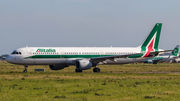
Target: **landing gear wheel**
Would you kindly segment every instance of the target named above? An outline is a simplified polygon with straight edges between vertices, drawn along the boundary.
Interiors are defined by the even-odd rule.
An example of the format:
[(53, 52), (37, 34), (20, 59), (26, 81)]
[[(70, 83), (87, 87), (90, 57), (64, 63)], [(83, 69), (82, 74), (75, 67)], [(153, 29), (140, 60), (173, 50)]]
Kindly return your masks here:
[(157, 64), (157, 62), (153, 62), (153, 64)]
[(83, 71), (82, 70), (74, 69), (76, 70), (74, 71), (78, 73), (79, 71), (79, 73)]
[(96, 67), (93, 69), (93, 72), (98, 73), (100, 72), (100, 68)]
[(25, 73), (27, 73), (27, 70), (22, 71)]
[(25, 67), (25, 70), (22, 72), (27, 73), (27, 69), (28, 65), (23, 66)]

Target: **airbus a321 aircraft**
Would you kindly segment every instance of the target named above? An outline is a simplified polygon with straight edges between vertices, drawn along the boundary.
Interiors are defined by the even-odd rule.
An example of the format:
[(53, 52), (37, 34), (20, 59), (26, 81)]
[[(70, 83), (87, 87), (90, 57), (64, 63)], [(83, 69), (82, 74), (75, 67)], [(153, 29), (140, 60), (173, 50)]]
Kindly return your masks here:
[(100, 72), (100, 68), (97, 67), (97, 65), (106, 64), (125, 64), (129, 63), (140, 62), (149, 58), (151, 58), (160, 54), (169, 51), (173, 51), (171, 50), (167, 50), (165, 51), (161, 49), (158, 49), (158, 47), (160, 35), (162, 23), (157, 23), (152, 30), (148, 36), (145, 40), (140, 46), (136, 47), (28, 47), (20, 48), (15, 50), (6, 58), (7, 62), (15, 64), (24, 65), (26, 69), (22, 72), (27, 72), (27, 69), (28, 65), (49, 65), (50, 69), (53, 70), (60, 70), (71, 65), (75, 65), (76, 67), (75, 71), (78, 72), (82, 72), (82, 70), (86, 70), (91, 68), (94, 67), (93, 72)]
[(175, 50), (170, 53), (161, 54), (161, 55), (148, 59), (143, 61), (145, 63), (150, 63), (157, 64), (157, 62), (167, 62), (172, 63), (172, 60), (179, 58), (179, 45), (178, 45), (173, 49)]

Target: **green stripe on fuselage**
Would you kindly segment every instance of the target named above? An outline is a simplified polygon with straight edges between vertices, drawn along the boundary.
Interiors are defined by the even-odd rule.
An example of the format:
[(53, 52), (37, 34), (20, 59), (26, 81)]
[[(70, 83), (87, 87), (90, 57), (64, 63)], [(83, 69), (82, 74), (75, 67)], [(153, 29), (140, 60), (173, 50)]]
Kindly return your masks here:
[(31, 58), (36, 59), (34, 58), (40, 59), (53, 58), (91, 58), (96, 57), (109, 56), (113, 56), (111, 55), (36, 55), (28, 57), (27, 57), (24, 59)]
[(141, 54), (134, 55), (127, 57), (130, 58), (139, 58), (143, 56), (144, 54), (143, 53)]
[[(24, 58), (25, 59), (30, 59), (28, 58), (35, 59), (40, 59), (53, 58), (90, 58), (99, 57), (112, 56), (118, 56), (116, 55), (36, 55), (32, 56)], [(139, 57), (143, 56), (143, 54), (137, 54), (139, 55), (134, 55), (127, 57), (130, 58), (141, 58)]]
[(148, 59), (150, 60), (159, 60), (164, 58), (162, 57), (154, 57), (152, 58)]

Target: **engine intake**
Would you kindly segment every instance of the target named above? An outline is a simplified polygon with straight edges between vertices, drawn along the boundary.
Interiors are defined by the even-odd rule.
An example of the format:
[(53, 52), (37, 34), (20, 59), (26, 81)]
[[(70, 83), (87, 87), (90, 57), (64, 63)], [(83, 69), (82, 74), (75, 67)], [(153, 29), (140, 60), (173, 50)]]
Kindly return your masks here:
[(90, 69), (93, 65), (91, 61), (82, 59), (83, 60), (79, 60), (75, 62), (77, 63), (75, 65), (78, 70), (83, 70)]

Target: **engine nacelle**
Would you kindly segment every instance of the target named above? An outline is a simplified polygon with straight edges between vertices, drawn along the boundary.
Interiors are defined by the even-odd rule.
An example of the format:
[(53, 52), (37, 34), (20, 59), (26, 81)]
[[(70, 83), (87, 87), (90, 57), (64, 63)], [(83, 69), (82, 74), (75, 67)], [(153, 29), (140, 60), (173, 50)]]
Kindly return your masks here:
[(61, 65), (49, 65), (49, 68), (52, 70), (60, 70), (66, 68), (64, 67), (69, 67), (64, 64)]
[(75, 65), (78, 70), (84, 70), (89, 69), (93, 66), (92, 62), (88, 60), (83, 59), (81, 60), (77, 60)]

